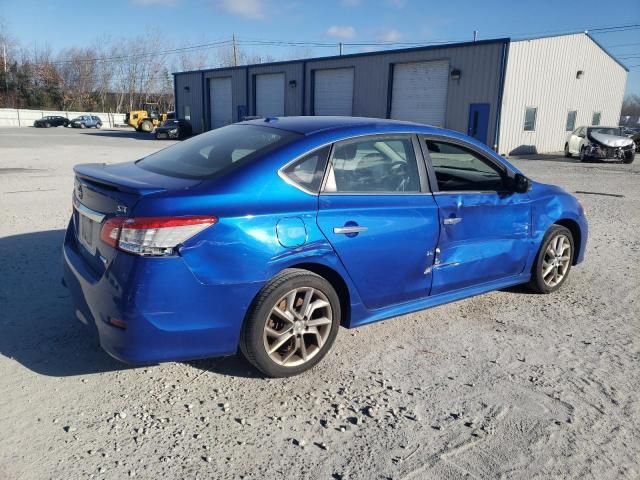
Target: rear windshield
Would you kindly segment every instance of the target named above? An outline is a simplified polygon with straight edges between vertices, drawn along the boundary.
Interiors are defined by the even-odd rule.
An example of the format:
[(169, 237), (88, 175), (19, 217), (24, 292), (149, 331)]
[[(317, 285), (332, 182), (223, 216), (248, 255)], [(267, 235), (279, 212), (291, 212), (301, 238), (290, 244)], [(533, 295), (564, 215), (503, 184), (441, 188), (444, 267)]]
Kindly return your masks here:
[(174, 145), (153, 154), (137, 162), (139, 166), (148, 170), (165, 175), (186, 178), (201, 179), (213, 177), (246, 163), (300, 137), (300, 135), (286, 131), (272, 128), (253, 125), (232, 125), (213, 130), (183, 142)]

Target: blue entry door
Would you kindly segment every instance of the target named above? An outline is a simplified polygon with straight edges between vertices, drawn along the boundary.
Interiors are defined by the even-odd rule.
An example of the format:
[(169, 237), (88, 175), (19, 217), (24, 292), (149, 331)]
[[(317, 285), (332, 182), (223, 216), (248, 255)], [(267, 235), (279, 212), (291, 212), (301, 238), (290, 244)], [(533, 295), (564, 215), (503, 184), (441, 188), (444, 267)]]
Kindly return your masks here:
[(490, 107), (490, 103), (475, 103), (470, 105), (467, 135), (473, 137), (482, 143), (487, 144), (487, 139), (489, 119)]

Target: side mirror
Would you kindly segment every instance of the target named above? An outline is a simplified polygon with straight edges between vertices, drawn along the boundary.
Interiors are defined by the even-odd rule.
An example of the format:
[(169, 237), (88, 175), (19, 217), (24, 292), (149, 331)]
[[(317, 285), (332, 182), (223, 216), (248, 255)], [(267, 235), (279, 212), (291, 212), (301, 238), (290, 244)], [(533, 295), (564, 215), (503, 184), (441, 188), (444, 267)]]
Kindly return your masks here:
[(525, 193), (529, 191), (531, 187), (531, 182), (527, 177), (520, 173), (516, 173), (513, 179), (512, 188), (515, 193)]

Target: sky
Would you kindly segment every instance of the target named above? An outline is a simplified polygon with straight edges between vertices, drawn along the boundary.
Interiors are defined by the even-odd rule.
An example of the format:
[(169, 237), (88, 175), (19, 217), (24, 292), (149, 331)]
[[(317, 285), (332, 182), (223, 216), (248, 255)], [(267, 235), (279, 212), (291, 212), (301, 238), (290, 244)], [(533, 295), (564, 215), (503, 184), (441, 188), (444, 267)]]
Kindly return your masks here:
[[(320, 56), (338, 54), (338, 42), (344, 42), (344, 54), (393, 46), (355, 46), (348, 43), (469, 41), (477, 29), (479, 39), (506, 37), (518, 38), (623, 25), (640, 24), (640, 0), (618, 0), (611, 2), (600, 0), (582, 0), (578, 2), (538, 0), (533, 1), (463, 0), (433, 1), (425, 0), (112, 0), (101, 2), (69, 0), (0, 0), (0, 21), (4, 22), (10, 34), (24, 46), (49, 44), (54, 52), (67, 47), (93, 45), (99, 38), (128, 38), (150, 31), (157, 31), (172, 44), (199, 45), (230, 38), (233, 33), (240, 41), (259, 40), (331, 43), (330, 45), (298, 47), (306, 55)], [(626, 93), (640, 95), (640, 27), (624, 31), (605, 33), (592, 32), (593, 37), (629, 68)], [(254, 45), (245, 47), (252, 52), (279, 59), (292, 57), (297, 47), (269, 45)]]

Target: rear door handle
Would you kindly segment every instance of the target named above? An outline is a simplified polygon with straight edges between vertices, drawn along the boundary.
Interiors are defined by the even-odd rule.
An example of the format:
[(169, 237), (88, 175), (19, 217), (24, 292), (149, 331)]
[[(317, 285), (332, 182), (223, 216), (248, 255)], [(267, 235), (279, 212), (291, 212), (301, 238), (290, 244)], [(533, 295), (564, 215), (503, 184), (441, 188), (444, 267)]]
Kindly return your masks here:
[(454, 225), (459, 223), (463, 220), (462, 219), (461, 217), (453, 217), (451, 218), (446, 218), (443, 223), (446, 225)]
[(334, 227), (332, 231), (336, 234), (355, 234), (368, 231), (368, 227), (354, 225), (356, 226), (352, 226)]

